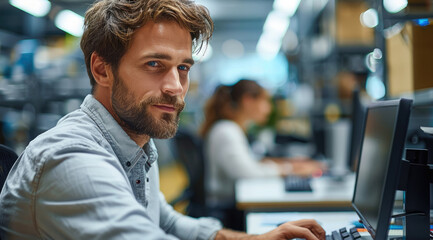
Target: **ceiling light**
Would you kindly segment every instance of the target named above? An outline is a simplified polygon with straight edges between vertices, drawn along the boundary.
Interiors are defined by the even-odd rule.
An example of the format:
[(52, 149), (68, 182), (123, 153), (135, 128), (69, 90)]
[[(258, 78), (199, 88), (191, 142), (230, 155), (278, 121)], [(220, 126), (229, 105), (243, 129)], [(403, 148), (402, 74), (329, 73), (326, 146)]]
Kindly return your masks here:
[(9, 0), (9, 3), (13, 6), (26, 12), (34, 16), (38, 17), (42, 17), (46, 15), (47, 15), (51, 8), (51, 3), (47, 0)]
[(55, 18), (55, 25), (60, 29), (74, 36), (79, 37), (83, 34), (84, 18), (76, 13), (69, 10), (61, 10)]
[(270, 12), (267, 17), (265, 23), (263, 27), (263, 32), (258, 41), (256, 48), (257, 53), (263, 58), (269, 60), (274, 58), (278, 53), (281, 47), (282, 42), (283, 38), (287, 31), (290, 23), (290, 19), (295, 13), (300, 3), (300, 0), (275, 0), (273, 6), (273, 11)]
[(264, 31), (268, 31), (279, 36), (284, 36), (288, 28), (289, 24), (289, 19), (286, 15), (281, 12), (275, 11), (271, 11), (268, 15), (264, 24), (263, 29)]
[(258, 42), (256, 49), (257, 53), (263, 58), (267, 60), (271, 60), (276, 57), (280, 49), (282, 41), (282, 39), (271, 34), (264, 32), (261, 36)]
[(386, 10), (390, 13), (396, 13), (404, 9), (408, 5), (408, 1), (406, 0), (383, 0), (383, 5)]
[(371, 28), (375, 28), (378, 24), (379, 23), (377, 10), (371, 8), (361, 14), (360, 17), (361, 24), (366, 27)]

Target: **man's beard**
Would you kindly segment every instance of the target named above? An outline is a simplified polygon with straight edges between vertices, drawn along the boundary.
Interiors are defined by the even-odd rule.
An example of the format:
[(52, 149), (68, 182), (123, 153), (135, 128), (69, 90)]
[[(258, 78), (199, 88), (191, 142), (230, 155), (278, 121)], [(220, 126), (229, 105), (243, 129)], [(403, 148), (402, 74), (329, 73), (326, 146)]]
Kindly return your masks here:
[[(134, 98), (117, 74), (115, 72), (114, 77), (114, 85), (112, 95), (112, 102), (113, 108), (120, 120), (120, 125), (124, 128), (133, 133), (141, 135), (147, 135), (153, 138), (165, 139), (173, 137), (176, 133), (179, 121), (179, 115), (185, 105), (184, 101), (174, 96), (164, 94), (160, 97), (150, 97), (136, 104)], [(157, 119), (148, 111), (148, 107), (155, 104), (166, 104), (173, 105), (177, 112), (172, 114), (168, 113), (162, 113), (161, 119)]]

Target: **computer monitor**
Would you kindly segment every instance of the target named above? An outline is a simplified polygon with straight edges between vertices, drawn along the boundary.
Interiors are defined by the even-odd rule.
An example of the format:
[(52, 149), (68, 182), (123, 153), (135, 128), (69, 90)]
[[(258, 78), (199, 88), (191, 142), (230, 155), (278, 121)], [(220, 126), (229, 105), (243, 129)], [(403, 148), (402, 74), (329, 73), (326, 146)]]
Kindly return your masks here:
[(366, 108), (365, 104), (361, 100), (359, 89), (355, 89), (352, 94), (352, 100), (351, 104), (352, 108), (351, 119), (350, 142), (350, 145), (348, 153), (347, 162), (347, 166), (350, 171), (356, 172), (356, 166), (357, 168), (360, 153), (361, 143), (362, 138)]
[(395, 194), (399, 179), (400, 165), (403, 153), (406, 134), (411, 110), (412, 100), (406, 99), (381, 101), (370, 104), (367, 108), (361, 148), (361, 153), (357, 170), (356, 180), (354, 193), (352, 201), (352, 205), (366, 228), (374, 239), (386, 239), (388, 234), (389, 225), (393, 209)]

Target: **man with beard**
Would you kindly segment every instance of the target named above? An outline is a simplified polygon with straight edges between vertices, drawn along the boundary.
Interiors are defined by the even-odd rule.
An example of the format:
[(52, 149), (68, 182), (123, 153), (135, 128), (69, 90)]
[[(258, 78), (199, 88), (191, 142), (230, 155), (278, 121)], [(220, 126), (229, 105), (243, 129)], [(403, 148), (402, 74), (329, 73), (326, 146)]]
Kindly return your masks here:
[(207, 9), (189, 0), (103, 0), (95, 3), (87, 12), (81, 44), (93, 92), (85, 98), (79, 110), (70, 113), (61, 119), (56, 126), (34, 139), (19, 158), (10, 172), (0, 196), (0, 239), (236, 239), (240, 238), (255, 239), (286, 239), (296, 237), (311, 239), (324, 239), (324, 230), (312, 219), (286, 223), (264, 235), (252, 236), (222, 228), (217, 220), (206, 218), (193, 219), (175, 212), (160, 193), (156, 149), (151, 138), (169, 138), (175, 134), (180, 113), (184, 106), (184, 100), (189, 84), (188, 72), (193, 64), (192, 51), (208, 41), (212, 34), (213, 24)]

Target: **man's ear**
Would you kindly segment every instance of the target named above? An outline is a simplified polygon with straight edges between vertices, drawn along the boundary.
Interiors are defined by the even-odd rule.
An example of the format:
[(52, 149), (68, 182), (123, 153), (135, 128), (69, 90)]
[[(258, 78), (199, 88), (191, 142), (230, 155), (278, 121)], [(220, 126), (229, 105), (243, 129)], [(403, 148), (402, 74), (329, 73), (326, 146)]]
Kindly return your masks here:
[(93, 52), (91, 56), (91, 71), (96, 82), (99, 86), (106, 87), (110, 87), (112, 84), (112, 73), (110, 65), (105, 62), (103, 58), (99, 56), (96, 52)]

